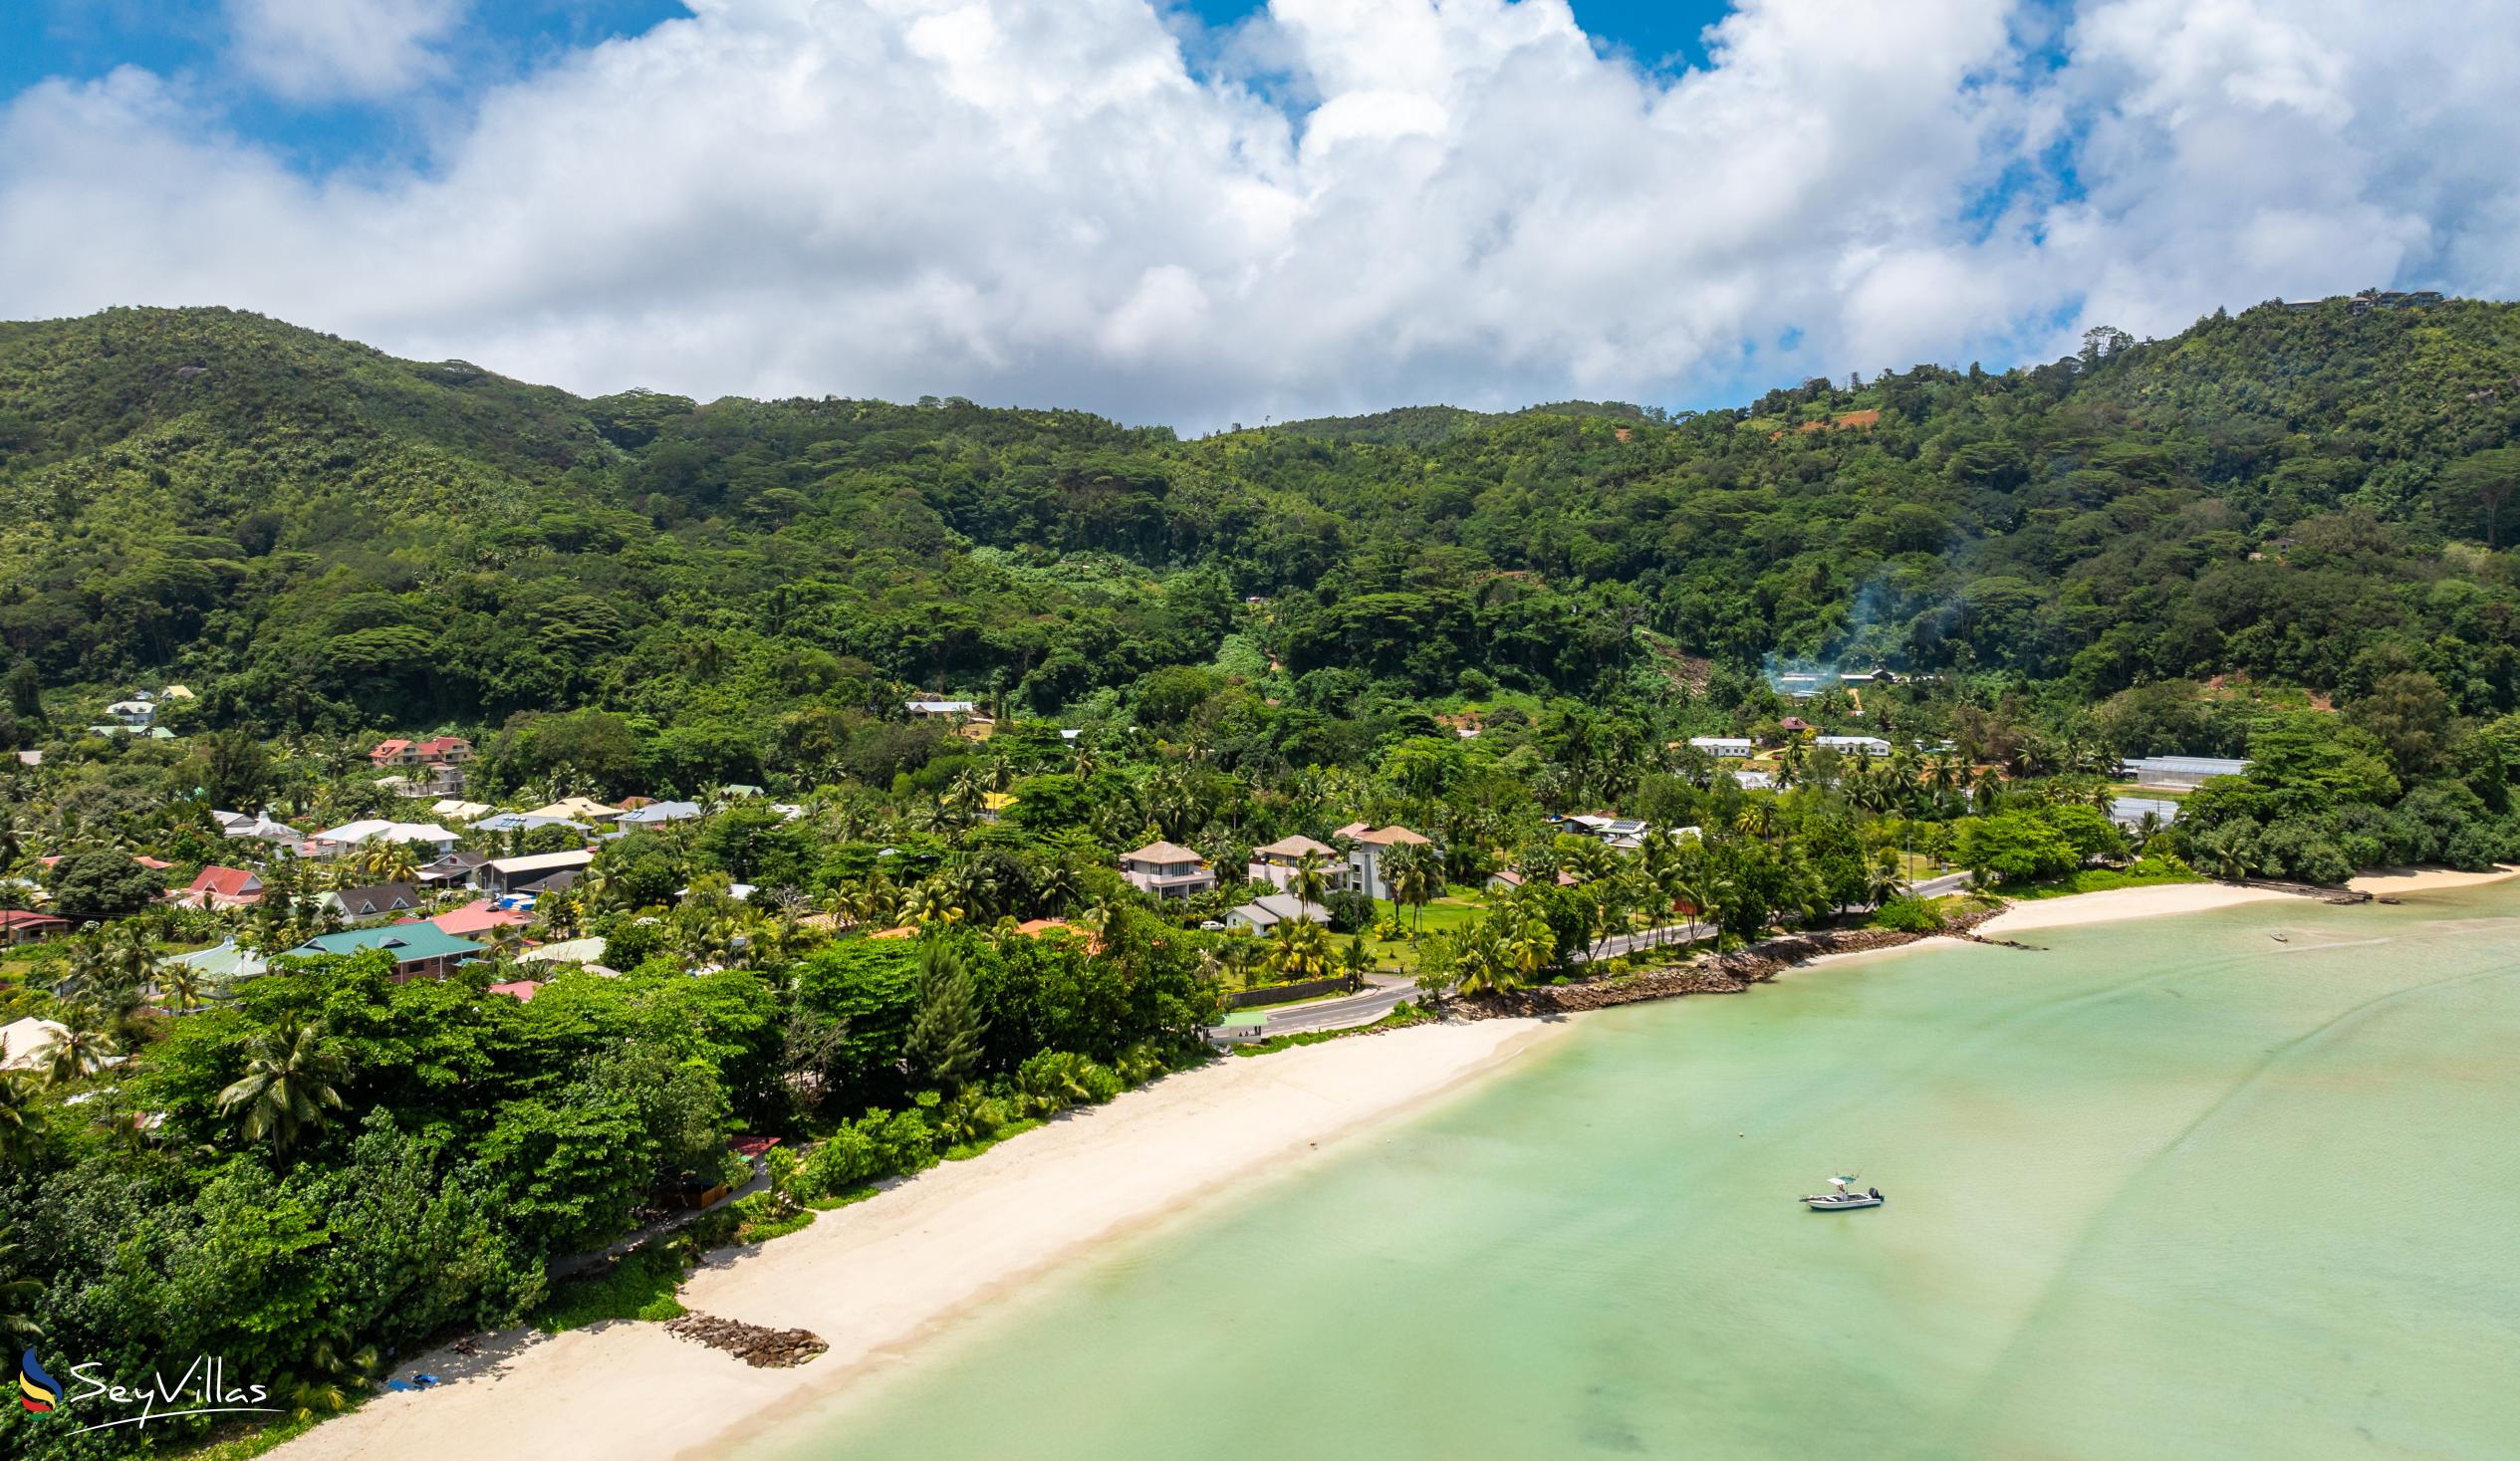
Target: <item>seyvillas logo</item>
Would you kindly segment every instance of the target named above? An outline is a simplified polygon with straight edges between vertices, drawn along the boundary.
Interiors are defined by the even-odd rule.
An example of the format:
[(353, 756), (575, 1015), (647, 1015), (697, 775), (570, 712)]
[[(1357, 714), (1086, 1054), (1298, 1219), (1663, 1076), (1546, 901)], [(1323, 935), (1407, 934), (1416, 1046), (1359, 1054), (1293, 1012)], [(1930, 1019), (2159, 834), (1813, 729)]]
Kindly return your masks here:
[(101, 1400), (114, 1407), (137, 1407), (137, 1413), (98, 1421), (68, 1433), (74, 1435), (128, 1426), (144, 1429), (149, 1423), (183, 1416), (248, 1412), (277, 1413), (280, 1408), (266, 1404), (270, 1392), (261, 1384), (239, 1386), (229, 1381), (222, 1356), (197, 1356), (171, 1382), (162, 1371), (153, 1372), (145, 1385), (115, 1384), (98, 1376), (98, 1362), (68, 1365), (68, 1371), (84, 1388), (72, 1395), (42, 1367), (31, 1347), (23, 1353), (20, 1368), (21, 1403), (28, 1412), (47, 1413), (68, 1407), (86, 1408), (89, 1402)]
[(33, 1349), (24, 1350), (21, 1361), (21, 1404), (27, 1411), (48, 1414), (60, 1405), (64, 1388), (43, 1369)]

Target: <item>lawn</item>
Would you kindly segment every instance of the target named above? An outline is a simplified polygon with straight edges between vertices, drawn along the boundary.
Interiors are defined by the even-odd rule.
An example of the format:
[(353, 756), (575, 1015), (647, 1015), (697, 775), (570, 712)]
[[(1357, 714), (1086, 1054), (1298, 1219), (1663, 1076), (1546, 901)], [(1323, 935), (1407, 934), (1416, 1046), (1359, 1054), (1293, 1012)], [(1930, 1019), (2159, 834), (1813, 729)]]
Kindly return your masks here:
[[(1476, 920), (1485, 910), (1484, 894), (1457, 886), (1420, 909), (1410, 909), (1386, 900), (1376, 899), (1377, 921), (1396, 917), (1405, 928), (1419, 928), (1424, 936), (1460, 928)], [(1378, 939), (1369, 932), (1366, 937), (1366, 949), (1378, 969), (1416, 968), (1418, 947), (1406, 936), (1396, 940)]]

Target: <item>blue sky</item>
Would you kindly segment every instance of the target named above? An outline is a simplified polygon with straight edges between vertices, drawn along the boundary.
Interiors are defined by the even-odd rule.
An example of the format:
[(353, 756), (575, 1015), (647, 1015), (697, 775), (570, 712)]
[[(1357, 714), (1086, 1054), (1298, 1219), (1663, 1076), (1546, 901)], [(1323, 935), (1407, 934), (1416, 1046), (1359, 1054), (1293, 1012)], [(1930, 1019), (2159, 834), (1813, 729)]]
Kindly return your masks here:
[[(227, 122), (245, 135), (271, 144), (301, 167), (314, 172), (384, 155), (411, 155), (425, 144), (407, 96), (385, 105), (367, 101), (291, 103), (220, 83), (217, 62), (230, 31), (219, 0), (8, 0), (9, 15), (0, 25), (0, 99), (52, 77), (92, 80), (125, 65), (204, 79)], [(460, 41), (462, 65), (435, 90), (456, 96), (518, 75), (567, 49), (642, 33), (660, 21), (690, 14), (680, 0), (476, 0), (466, 10)], [(1575, 0), (1574, 13), (1600, 47), (1650, 68), (1703, 63), (1702, 31), (1729, 8), (1718, 0), (1673, 0), (1662, 5), (1630, 0)], [(1255, 0), (1187, 0), (1178, 7), (1212, 27), (1227, 27), (1266, 7)]]
[(119, 304), (219, 304), (257, 310), (423, 360), (456, 357), (589, 393), (641, 384), (698, 395), (834, 393), (1073, 405), (1188, 427), (1438, 400), (1489, 408), (1586, 395), (1683, 407), (1739, 403), (1770, 385), (1934, 363), (2002, 366), (2057, 358), (2096, 324), (2166, 336), (2214, 310), (2382, 285), (2520, 296), (2520, 177), (2484, 138), (2520, 127), (2520, 7), (2441, 0), (1760, 0), (1734, 16), (1722, 55), (1703, 49), (1714, 0), (0, 0), (0, 319), (76, 315)]

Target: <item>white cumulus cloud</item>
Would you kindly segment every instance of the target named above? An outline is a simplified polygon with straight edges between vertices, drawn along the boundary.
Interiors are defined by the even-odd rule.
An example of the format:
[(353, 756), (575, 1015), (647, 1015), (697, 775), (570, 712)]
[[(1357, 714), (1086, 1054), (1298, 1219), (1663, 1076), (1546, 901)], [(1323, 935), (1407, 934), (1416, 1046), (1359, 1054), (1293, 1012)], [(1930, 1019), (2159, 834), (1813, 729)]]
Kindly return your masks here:
[[(690, 18), (562, 56), (534, 74), (472, 94), (415, 169), (355, 165), (313, 177), (223, 127), (188, 86), (139, 71), (34, 87), (0, 110), (0, 316), (57, 316), (119, 303), (231, 303), (426, 358), (451, 355), (589, 392), (641, 383), (690, 393), (938, 394), (1087, 407), (1191, 426), (1439, 399), (1492, 407), (1576, 394), (1692, 401), (1816, 373), (2059, 355), (2087, 323), (2164, 334), (2217, 307), (2387, 283), (2507, 294), (2520, 287), (2520, 176), (2486, 143), (2520, 122), (2520, 10), (2443, 0), (2090, 0), (2066, 9), (1996, 0), (1746, 0), (1711, 33), (1705, 65), (1673, 77), (1601, 55), (1560, 0), (1280, 0), (1199, 66), (1144, 0), (701, 0)], [(374, 95), (410, 83), (450, 32), (406, 23), (378, 52), (306, 40), (305, 87)], [(453, 7), (361, 0), (321, 10), (424, 17)], [(320, 7), (236, 0), (283, 17)]]
[(237, 68), (270, 91), (299, 102), (383, 97), (401, 93), (440, 74), (442, 62), (435, 48), (462, 22), (467, 0), (225, 0)]

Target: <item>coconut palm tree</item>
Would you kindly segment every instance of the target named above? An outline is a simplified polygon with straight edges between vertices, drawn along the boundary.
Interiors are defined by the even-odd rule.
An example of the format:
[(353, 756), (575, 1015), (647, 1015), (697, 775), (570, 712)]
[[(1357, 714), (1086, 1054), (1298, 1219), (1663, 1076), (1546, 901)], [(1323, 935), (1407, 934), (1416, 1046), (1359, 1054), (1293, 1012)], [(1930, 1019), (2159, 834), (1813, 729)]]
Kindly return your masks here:
[(1427, 844), (1404, 844), (1386, 852), (1387, 879), (1394, 901), (1412, 910), (1412, 940), (1422, 933), (1422, 909), (1442, 891), (1440, 852), (1432, 846)]
[(74, 1084), (95, 1074), (120, 1052), (120, 1045), (107, 1030), (102, 1013), (92, 1006), (82, 1004), (71, 1007), (69, 1020), (41, 1051), (45, 1084), (56, 1087)]
[(1292, 982), (1322, 977), (1331, 971), (1334, 954), (1322, 925), (1308, 919), (1294, 918), (1280, 921), (1272, 930), (1266, 961), (1267, 969), (1281, 981)]
[[(40, 1281), (29, 1279), (13, 1279), (0, 1283), (0, 1331), (21, 1343), (41, 1339), (45, 1336), (45, 1329), (33, 1316), (33, 1311), (44, 1295), (45, 1287)], [(0, 1243), (0, 1272), (19, 1269), (16, 1241)]]
[(207, 991), (207, 982), (195, 967), (179, 960), (171, 960), (160, 967), (155, 977), (161, 995), (168, 1007), (180, 1013), (198, 1009), (204, 1002)]
[(249, 1144), (269, 1137), (282, 1159), (302, 1140), (321, 1131), (327, 1111), (346, 1108), (338, 1087), (347, 1077), (347, 1063), (331, 1049), (320, 1024), (288, 1019), (257, 1036), (249, 1046), (245, 1073), (218, 1095), (219, 1108), (236, 1120), (240, 1137)]
[(14, 1168), (27, 1162), (41, 1145), (47, 1121), (47, 1107), (41, 1103), (35, 1079), (23, 1071), (0, 1072), (0, 1163)]
[(1306, 852), (1300, 856), (1288, 884), (1288, 889), (1302, 901), (1318, 905), (1326, 902), (1329, 889), (1329, 873), (1322, 853)]

